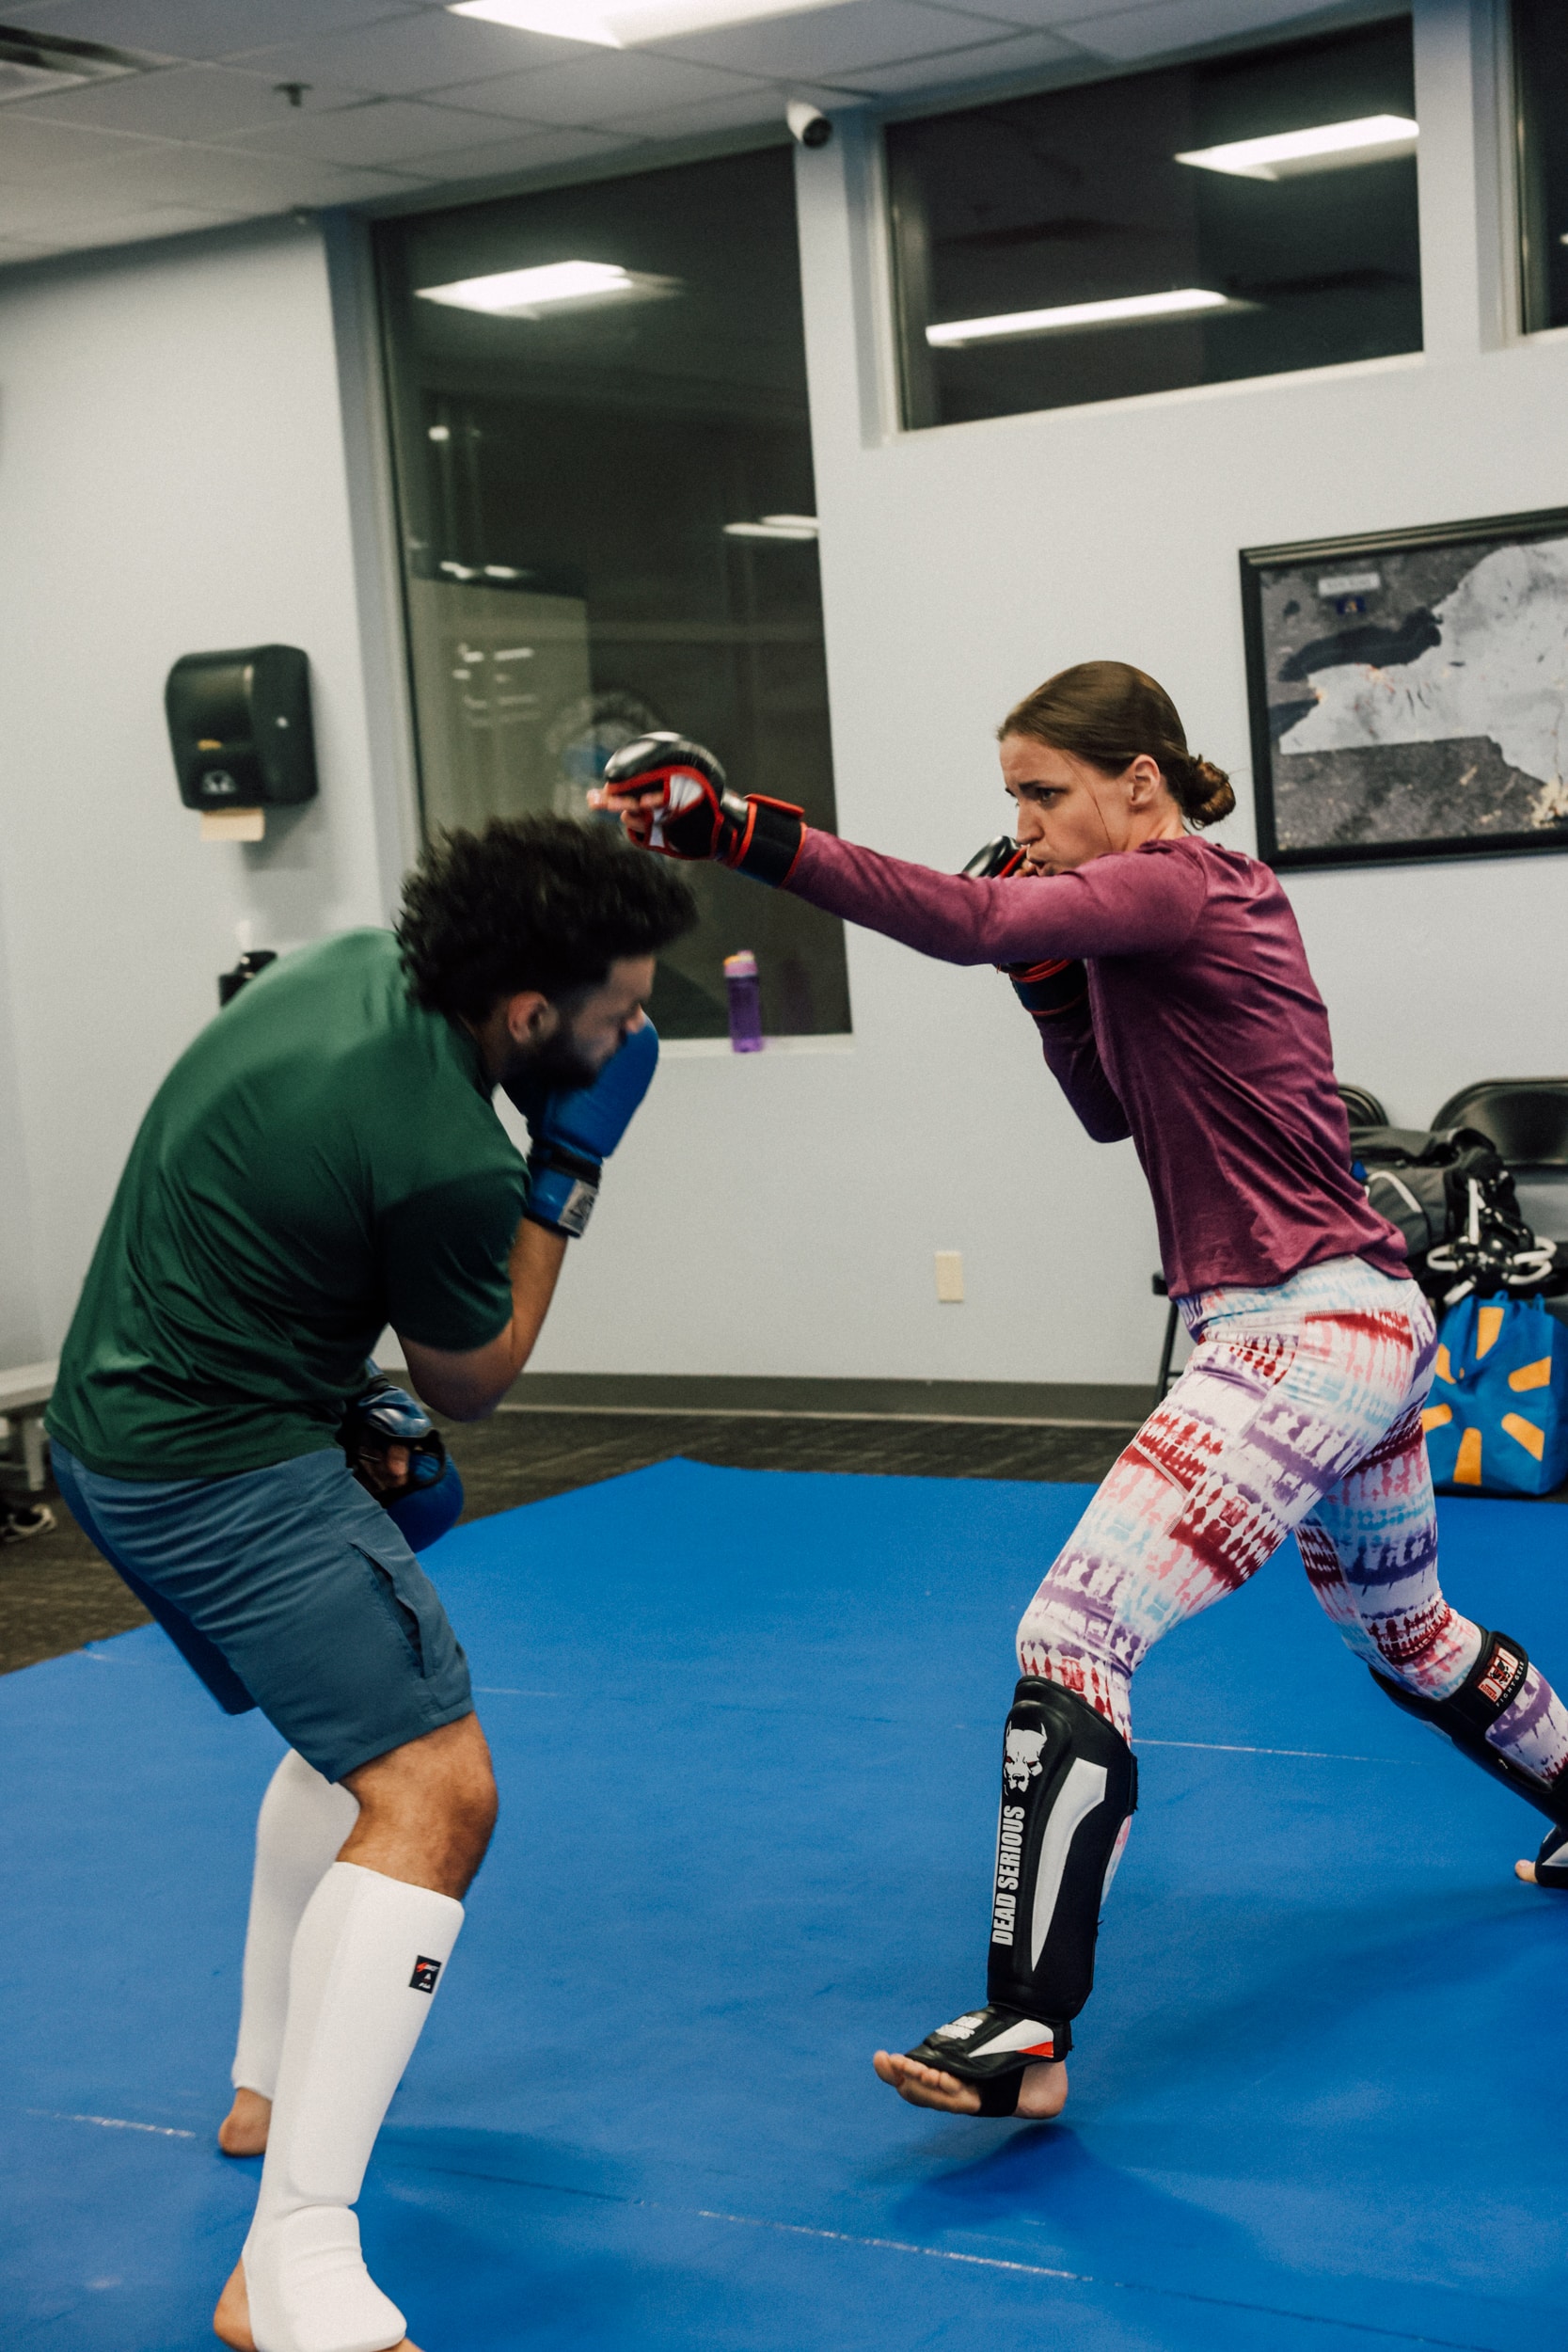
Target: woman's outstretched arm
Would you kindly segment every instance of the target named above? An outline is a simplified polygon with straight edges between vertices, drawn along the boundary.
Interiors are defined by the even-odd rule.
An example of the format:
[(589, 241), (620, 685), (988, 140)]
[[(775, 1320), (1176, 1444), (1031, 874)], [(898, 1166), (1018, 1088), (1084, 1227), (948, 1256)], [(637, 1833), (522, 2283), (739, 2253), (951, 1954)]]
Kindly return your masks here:
[(1207, 890), (1197, 861), (1159, 848), (1094, 861), (1081, 869), (1057, 876), (997, 881), (949, 875), (807, 828), (784, 887), (826, 911), (887, 935), (922, 953), (958, 964), (1030, 962), (1043, 958), (1174, 953), (1184, 945), (1199, 915)]

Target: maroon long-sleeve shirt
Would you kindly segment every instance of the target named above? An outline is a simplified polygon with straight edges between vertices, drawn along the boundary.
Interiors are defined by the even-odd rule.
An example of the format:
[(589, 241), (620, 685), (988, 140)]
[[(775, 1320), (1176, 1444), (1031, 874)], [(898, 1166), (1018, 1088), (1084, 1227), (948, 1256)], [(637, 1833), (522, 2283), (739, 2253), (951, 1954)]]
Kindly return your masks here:
[(1193, 837), (1149, 843), (1058, 876), (987, 881), (946, 875), (809, 829), (786, 887), (819, 907), (936, 958), (960, 964), (1031, 962), (1053, 957), (1085, 959), (1089, 991), (1082, 1005), (1043, 1024), (1045, 1058), (1085, 1128), (1098, 1141), (1132, 1138), (1153, 1194), (1164, 1276), (1173, 1296), (1226, 1286), (1272, 1287), (1308, 1264), (1354, 1254), (1390, 1276), (1406, 1274), (1402, 1238), (1372, 1210), (1351, 1171), (1347, 1117), (1336, 1089), (1327, 1016), (1312, 980), (1291, 904), (1272, 870), (1242, 854)]

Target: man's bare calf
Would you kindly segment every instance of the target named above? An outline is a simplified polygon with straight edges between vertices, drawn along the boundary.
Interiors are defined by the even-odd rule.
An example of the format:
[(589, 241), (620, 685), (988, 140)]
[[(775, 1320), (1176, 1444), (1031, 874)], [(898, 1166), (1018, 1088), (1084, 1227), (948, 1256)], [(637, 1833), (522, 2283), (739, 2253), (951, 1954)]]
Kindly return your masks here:
[[(359, 1815), (338, 1860), (376, 1876), (457, 1901), (466, 1891), (487, 1848), (495, 1819), (496, 1796), (487, 1747), (476, 1718), (469, 1716), (404, 1744), (347, 1776), (346, 1784), (359, 1803)], [(214, 2316), (214, 2334), (234, 2352), (256, 2352), (244, 2260), (226, 2284)], [(219, 2137), (230, 2153), (255, 2153), (265, 2144), (272, 2119), (270, 2103), (254, 2091), (239, 2093)], [(394, 2352), (416, 2352), (404, 2338)]]
[[(349, 1776), (343, 1785), (360, 1801), (360, 1815), (337, 1857), (448, 1893), (455, 1891), (465, 1855), (449, 1851), (446, 1831), (439, 1834), (436, 1850), (421, 1849), (415, 1856), (420, 1868), (398, 1867), (378, 1856), (387, 1851), (386, 1822), (372, 1824), (373, 1838), (360, 1837), (367, 1826), (364, 1789), (368, 1778), (384, 1811), (391, 1797), (394, 1776), (406, 1772), (395, 1759), (426, 1746), (423, 1740), (374, 1761)], [(253, 2089), (239, 2088), (216, 2136), (221, 2151), (235, 2158), (264, 2154), (271, 2117), (271, 2100)], [(460, 1774), (476, 1775), (481, 1758), (473, 1750), (476, 1736), (485, 1776), (457, 1794), (469, 1810), (487, 1802), (493, 1821), (495, 1797), (493, 1778), (488, 1778), (488, 1752), (473, 1717), (427, 1737), (450, 1749), (455, 1734), (457, 1750), (447, 1760)], [(461, 1883), (465, 1889), (474, 1873), (470, 1867)], [(440, 1878), (420, 1873), (439, 1870)]]

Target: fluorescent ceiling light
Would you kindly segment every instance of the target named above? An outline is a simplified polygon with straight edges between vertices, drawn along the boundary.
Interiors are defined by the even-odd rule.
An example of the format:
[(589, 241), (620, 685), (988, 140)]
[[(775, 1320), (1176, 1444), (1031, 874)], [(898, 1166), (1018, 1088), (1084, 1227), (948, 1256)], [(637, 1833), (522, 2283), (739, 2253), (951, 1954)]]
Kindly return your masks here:
[(927, 342), (934, 347), (958, 347), (971, 343), (1194, 315), (1199, 313), (1240, 310), (1245, 306), (1212, 290), (1189, 288), (927, 326)]
[(1419, 128), (1415, 120), (1389, 115), (1381, 115), (1179, 153), (1174, 160), (1186, 165), (1229, 175), (1267, 181), (1405, 156), (1416, 151)]
[(448, 0), (448, 12), (506, 25), (518, 30), (616, 48), (805, 10), (823, 0)]
[(501, 317), (533, 319), (551, 309), (566, 305), (584, 306), (628, 294), (652, 295), (674, 292), (676, 281), (628, 271), (619, 265), (575, 260), (498, 273), (418, 290), (418, 298)]
[(818, 538), (819, 527), (817, 517), (792, 514), (776, 514), (764, 516), (757, 522), (745, 521), (727, 524), (723, 527), (725, 535), (746, 540), (809, 542)]

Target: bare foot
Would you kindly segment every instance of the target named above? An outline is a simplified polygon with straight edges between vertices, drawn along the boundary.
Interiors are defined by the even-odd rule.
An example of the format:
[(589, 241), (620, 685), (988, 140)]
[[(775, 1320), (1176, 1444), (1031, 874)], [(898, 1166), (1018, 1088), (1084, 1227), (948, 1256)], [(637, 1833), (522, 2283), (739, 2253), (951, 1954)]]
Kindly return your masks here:
[(221, 2151), (233, 2158), (263, 2154), (267, 2144), (271, 2111), (271, 2101), (251, 2089), (236, 2089), (230, 2111), (219, 2126), (217, 2137)]
[[(951, 2113), (971, 2115), (979, 2114), (979, 2094), (974, 2086), (899, 2054), (878, 2051), (873, 2061), (877, 2074), (909, 2103)], [(1022, 2120), (1052, 2120), (1061, 2112), (1068, 2096), (1069, 2084), (1065, 2061), (1040, 2061), (1024, 2068), (1016, 2114)]]
[[(237, 2264), (221, 2295), (214, 2315), (213, 2327), (214, 2335), (233, 2352), (257, 2352), (249, 2322), (247, 2296), (243, 2264)], [(419, 2352), (405, 2336), (390, 2352)]]
[(1530, 1861), (1518, 1860), (1514, 1867), (1516, 1879), (1530, 1883), (1536, 1883), (1535, 1865)]
[(222, 2292), (214, 2315), (213, 2328), (214, 2335), (234, 2352), (257, 2352), (249, 2323), (247, 2292), (242, 2264), (237, 2264)]

